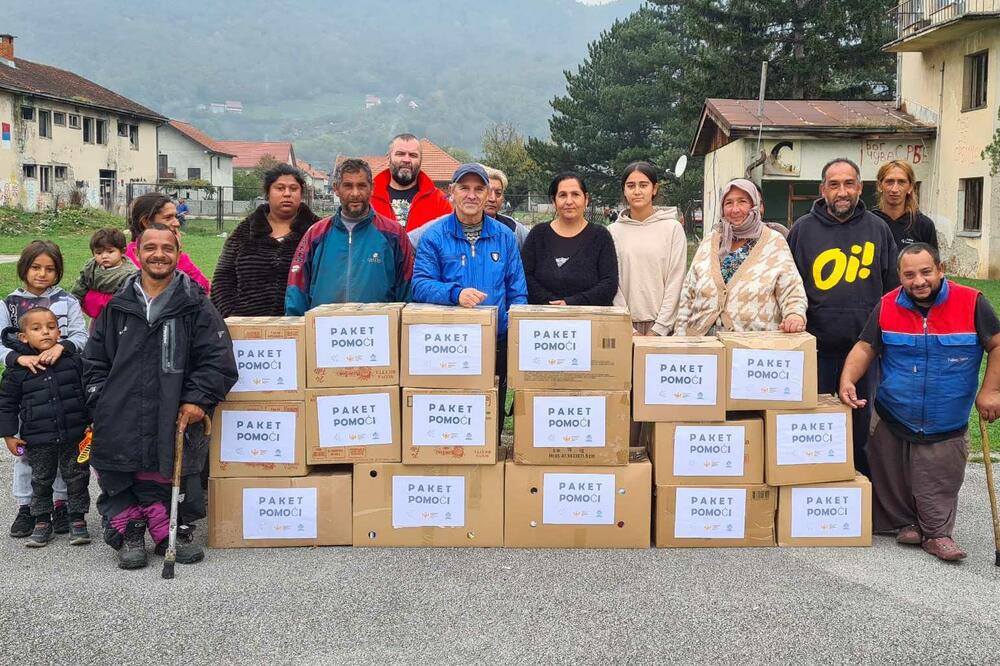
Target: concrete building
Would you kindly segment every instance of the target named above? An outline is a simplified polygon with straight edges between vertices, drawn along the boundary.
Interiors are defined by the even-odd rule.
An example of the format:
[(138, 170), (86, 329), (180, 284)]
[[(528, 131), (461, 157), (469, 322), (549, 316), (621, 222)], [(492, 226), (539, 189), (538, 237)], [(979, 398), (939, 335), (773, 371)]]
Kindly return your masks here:
[(938, 127), (937, 148), (932, 157), (932, 177), (920, 191), (922, 210), (935, 221), (949, 271), (969, 276), (994, 279), (1000, 277), (1000, 177), (990, 175), (990, 165), (981, 155), (1000, 127), (997, 73), (1000, 65), (1000, 0), (909, 0), (899, 3), (891, 14), (897, 25), (896, 39), (884, 48), (897, 54), (898, 102), (908, 113)]
[(205, 180), (214, 186), (233, 187), (233, 154), (226, 151), (214, 140), (189, 123), (177, 120), (170, 120), (167, 124), (160, 126), (157, 131), (158, 143), (158, 181), (181, 180)]
[(311, 164), (303, 160), (297, 160), (297, 166), (305, 175), (314, 195), (321, 196), (325, 196), (331, 194), (330, 176), (329, 174), (312, 166)]
[(68, 71), (15, 57), (13, 35), (0, 35), (0, 205), (18, 207), (31, 211), (72, 204), (100, 207), (119, 213), (124, 213), (127, 183), (136, 181), (154, 182), (157, 175), (157, 128), (167, 118), (106, 88)]
[(703, 204), (705, 225), (710, 226), (719, 219), (718, 200), (725, 182), (738, 177), (748, 177), (761, 186), (765, 205), (765, 219), (789, 226), (808, 211), (818, 194), (822, 166), (835, 157), (848, 157), (860, 166), (864, 183), (862, 198), (872, 208), (875, 204), (875, 177), (880, 165), (895, 159), (904, 159), (913, 164), (922, 192), (931, 177), (935, 152), (935, 126), (898, 109), (894, 102), (786, 100), (765, 102), (763, 116), (758, 117), (758, 100), (707, 99), (705, 103), (697, 132), (690, 149), (692, 156), (705, 156)]

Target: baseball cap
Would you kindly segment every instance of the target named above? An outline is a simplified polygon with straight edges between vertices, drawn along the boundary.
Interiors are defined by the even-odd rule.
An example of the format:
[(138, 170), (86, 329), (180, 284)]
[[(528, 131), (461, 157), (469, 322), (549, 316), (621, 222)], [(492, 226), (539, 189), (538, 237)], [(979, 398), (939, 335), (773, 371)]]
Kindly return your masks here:
[(451, 182), (456, 183), (466, 175), (473, 174), (481, 178), (484, 183), (489, 187), (490, 181), (484, 167), (480, 164), (476, 163), (466, 163), (459, 166), (454, 173)]

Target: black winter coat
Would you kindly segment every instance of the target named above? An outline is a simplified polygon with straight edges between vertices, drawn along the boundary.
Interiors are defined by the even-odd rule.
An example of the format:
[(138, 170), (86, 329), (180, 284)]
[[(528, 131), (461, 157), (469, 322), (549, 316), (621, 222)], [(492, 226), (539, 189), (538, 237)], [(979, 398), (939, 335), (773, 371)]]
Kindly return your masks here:
[[(29, 447), (39, 445), (75, 445), (80, 442), (89, 423), (82, 377), (82, 358), (68, 346), (55, 364), (36, 374), (19, 365), (7, 365), (0, 383), (0, 436), (13, 436), (18, 433)], [(20, 355), (36, 355), (35, 351), (17, 339), (18, 328), (10, 327), (2, 331), (2, 342)]]
[(305, 204), (301, 204), (289, 234), (279, 241), (270, 236), (272, 229), (267, 219), (269, 208), (265, 203), (243, 220), (226, 240), (212, 279), (211, 300), (223, 317), (238, 316), (283, 316), (285, 312), (285, 294), (289, 269), (296, 249), (304, 233), (319, 219)]
[[(172, 474), (176, 420), (181, 403), (194, 403), (209, 413), (226, 395), (238, 378), (231, 339), (221, 316), (198, 285), (182, 273), (176, 271), (171, 286), (156, 299), (166, 299), (151, 322), (147, 320), (147, 308), (135, 285), (142, 273), (129, 278), (98, 317), (84, 353), (84, 375), (88, 404), (95, 424), (90, 464), (97, 470), (128, 471), (157, 471), (168, 479)], [(188, 428), (182, 475), (197, 473), (204, 462), (207, 443), (201, 424)]]

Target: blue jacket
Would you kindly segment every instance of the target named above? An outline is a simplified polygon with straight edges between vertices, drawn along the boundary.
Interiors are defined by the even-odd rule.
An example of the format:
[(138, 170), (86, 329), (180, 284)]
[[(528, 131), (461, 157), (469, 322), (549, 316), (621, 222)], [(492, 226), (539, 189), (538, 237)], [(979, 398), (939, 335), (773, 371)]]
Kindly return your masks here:
[(965, 428), (978, 388), (980, 367), (983, 351), (978, 339), (975, 323), (976, 302), (979, 294), (977, 290), (944, 280), (937, 298), (925, 317), (900, 287), (882, 297), (879, 318), (882, 344), (880, 370), (881, 377), (876, 400), (893, 417), (912, 432), (927, 435), (957, 431)]
[(352, 302), (362, 303), (403, 302), (408, 300), (413, 264), (413, 249), (407, 236), (398, 223), (388, 219), (371, 210), (367, 219), (360, 222), (349, 232), (343, 223), (339, 211), (335, 216), (322, 219), (311, 226), (303, 236), (295, 252), (288, 274), (288, 284), (285, 295), (285, 311), (287, 316), (301, 316), (308, 310), (322, 304)]
[(514, 233), (493, 218), (485, 216), (481, 234), (474, 246), (469, 243), (456, 216), (453, 212), (429, 228), (420, 241), (413, 270), (412, 293), (413, 301), (445, 305), (457, 305), (460, 292), (466, 288), (476, 288), (487, 295), (482, 305), (498, 307), (498, 337), (502, 339), (507, 334), (508, 309), (511, 305), (527, 303), (527, 289), (524, 272)]

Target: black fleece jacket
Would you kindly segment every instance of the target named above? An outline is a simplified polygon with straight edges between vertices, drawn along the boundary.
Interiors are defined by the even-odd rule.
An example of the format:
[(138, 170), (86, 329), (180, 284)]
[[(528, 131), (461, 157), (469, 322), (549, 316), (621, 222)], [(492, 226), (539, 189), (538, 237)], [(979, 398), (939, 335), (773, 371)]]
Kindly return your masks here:
[(787, 240), (797, 267), (802, 277), (808, 299), (807, 330), (817, 338), (818, 353), (822, 356), (844, 356), (856, 342), (871, 312), (884, 294), (899, 285), (895, 264), (897, 254), (896, 245), (889, 228), (883, 220), (866, 209), (861, 201), (847, 221), (840, 221), (829, 212), (823, 198), (814, 202), (811, 212), (797, 220), (792, 227)]

